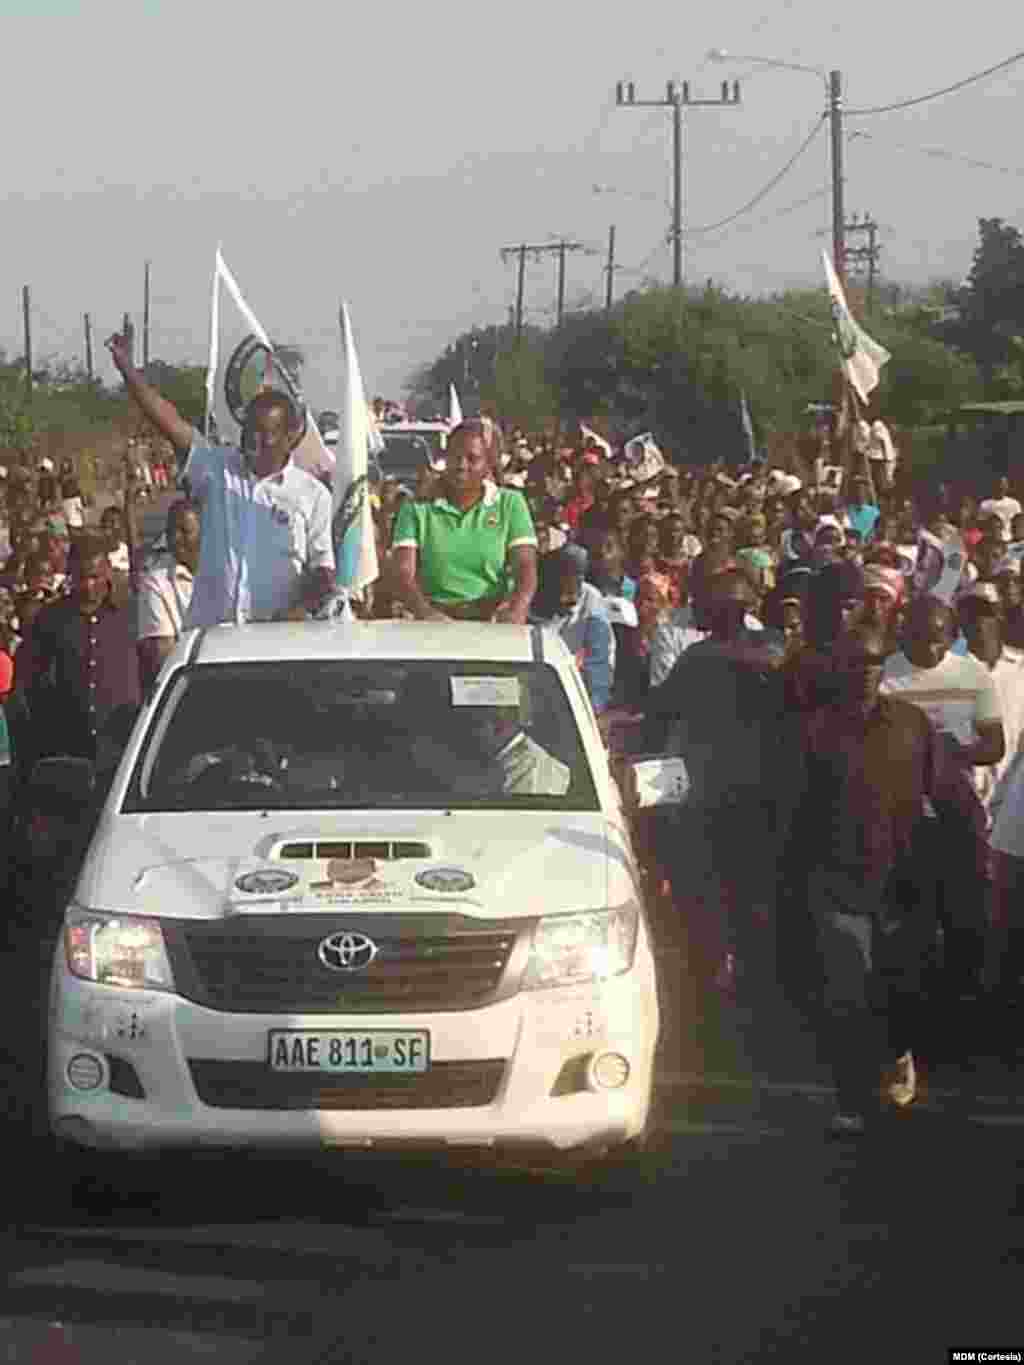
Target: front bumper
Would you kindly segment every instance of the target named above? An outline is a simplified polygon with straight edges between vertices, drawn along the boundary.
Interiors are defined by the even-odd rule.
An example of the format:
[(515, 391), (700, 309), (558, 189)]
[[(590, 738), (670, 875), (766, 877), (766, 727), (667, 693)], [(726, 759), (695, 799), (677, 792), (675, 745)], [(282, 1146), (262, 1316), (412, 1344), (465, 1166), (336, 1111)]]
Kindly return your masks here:
[[(168, 994), (100, 987), (71, 976), (59, 945), (52, 977), (48, 1077), (50, 1123), (57, 1136), (97, 1149), (152, 1149), (182, 1147), (367, 1147), (401, 1145), (492, 1148), (530, 1146), (560, 1150), (626, 1141), (641, 1135), (647, 1126), (659, 1019), (653, 960), (643, 932), (631, 971), (599, 985), (523, 993), (475, 1011), (372, 1016), (226, 1014)], [(433, 1066), (501, 1063), (490, 1102), (448, 1107), (344, 1108), (345, 1098), (335, 1095), (327, 1108), (218, 1107), (199, 1098), (196, 1062), (221, 1073), (249, 1075), (258, 1086), (267, 1080), (267, 1032), (278, 1029), (427, 1029)], [(620, 1053), (629, 1063), (629, 1078), (620, 1089), (596, 1090), (587, 1085), (585, 1058), (604, 1052)], [(103, 1079), (94, 1091), (75, 1090), (68, 1079), (68, 1063), (83, 1055), (98, 1059)], [(344, 1082), (333, 1077), (332, 1091), (343, 1090)]]

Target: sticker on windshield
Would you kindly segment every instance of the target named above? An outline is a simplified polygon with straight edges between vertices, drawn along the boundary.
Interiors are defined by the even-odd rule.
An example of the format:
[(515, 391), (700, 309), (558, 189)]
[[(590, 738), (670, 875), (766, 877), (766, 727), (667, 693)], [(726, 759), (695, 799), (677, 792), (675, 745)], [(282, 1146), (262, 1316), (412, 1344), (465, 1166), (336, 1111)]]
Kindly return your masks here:
[(520, 680), (514, 676), (474, 677), (454, 676), (450, 678), (452, 707), (518, 707), (520, 703)]

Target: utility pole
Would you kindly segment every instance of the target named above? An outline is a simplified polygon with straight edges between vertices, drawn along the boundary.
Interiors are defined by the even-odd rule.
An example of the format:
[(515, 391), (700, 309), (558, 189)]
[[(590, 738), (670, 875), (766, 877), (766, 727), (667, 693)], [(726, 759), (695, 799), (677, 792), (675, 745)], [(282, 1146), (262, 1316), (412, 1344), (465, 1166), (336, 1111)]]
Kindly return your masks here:
[(683, 284), (683, 250), (682, 205), (683, 145), (682, 108), (709, 106), (719, 107), (736, 106), (740, 103), (740, 82), (722, 81), (720, 97), (716, 99), (691, 98), (689, 82), (685, 81), (680, 85), (673, 81), (666, 82), (666, 97), (659, 100), (636, 100), (634, 82), (619, 81), (616, 88), (616, 105), (621, 108), (663, 107), (671, 109), (673, 120), (673, 159), (674, 171), (671, 237), (673, 244), (673, 284), (677, 289)]
[(84, 320), (86, 368), (88, 378), (91, 383), (94, 379), (92, 346), (91, 321), (89, 313), (84, 313)]
[(855, 236), (866, 235), (868, 245), (856, 247), (846, 247), (845, 254), (848, 263), (856, 263), (859, 267), (862, 263), (866, 266), (867, 280), (866, 303), (868, 310), (874, 306), (878, 261), (882, 250), (877, 244), (878, 224), (868, 215), (861, 220), (855, 214), (852, 220), (845, 225), (845, 236)]
[(515, 313), (515, 325), (517, 342), (521, 339), (523, 323), (523, 306), (526, 256), (528, 252), (538, 259), (544, 254), (558, 251), (559, 263), (557, 298), (557, 322), (561, 324), (564, 312), (565, 278), (565, 259), (567, 252), (585, 250), (584, 244), (564, 239), (557, 242), (540, 244), (529, 244), (523, 243), (518, 246), (502, 248), (500, 254), (504, 262), (512, 256), (518, 256), (517, 299)]
[(143, 373), (148, 369), (149, 361), (150, 322), (150, 264), (148, 260), (145, 264), (144, 293), (143, 342)]
[(613, 305), (613, 288), (615, 265), (615, 244), (616, 228), (614, 224), (609, 227), (609, 237), (607, 263), (605, 267), (606, 281), (605, 310), (610, 313)]
[(556, 326), (560, 327), (564, 316), (566, 245), (564, 239), (559, 245)]
[(516, 309), (516, 341), (518, 346), (522, 336), (525, 268), (526, 250), (525, 245), (520, 247), (518, 263), (518, 275)]
[(27, 399), (31, 400), (33, 391), (33, 375), (30, 300), (30, 287), (26, 284), (23, 288), (23, 311), (25, 362), (26, 372), (25, 376), (26, 392)]
[(135, 362), (134, 327), (130, 314), (125, 312), (123, 316), (123, 324), (122, 331), (127, 340), (129, 345), (130, 359), (132, 366)]
[(845, 212), (844, 203), (843, 134), (842, 73), (837, 70), (831, 70), (829, 77), (829, 113), (831, 138), (831, 153), (833, 228), (833, 259), (836, 272), (845, 291), (846, 279)]

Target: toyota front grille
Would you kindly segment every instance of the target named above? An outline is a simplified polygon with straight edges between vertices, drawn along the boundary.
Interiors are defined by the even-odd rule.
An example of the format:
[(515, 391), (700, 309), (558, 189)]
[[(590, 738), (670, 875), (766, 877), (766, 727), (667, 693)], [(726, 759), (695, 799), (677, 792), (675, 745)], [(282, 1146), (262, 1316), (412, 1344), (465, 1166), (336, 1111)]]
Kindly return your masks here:
[[(229, 923), (189, 921), (163, 922), (179, 994), (209, 1008), (232, 1013), (373, 1014), (465, 1010), (489, 1004), (514, 992), (528, 951), (533, 922), (487, 923), (460, 916), (249, 916), (234, 917)], [(331, 967), (319, 950), (325, 939), (355, 929), (377, 948), (370, 964), (347, 970)]]

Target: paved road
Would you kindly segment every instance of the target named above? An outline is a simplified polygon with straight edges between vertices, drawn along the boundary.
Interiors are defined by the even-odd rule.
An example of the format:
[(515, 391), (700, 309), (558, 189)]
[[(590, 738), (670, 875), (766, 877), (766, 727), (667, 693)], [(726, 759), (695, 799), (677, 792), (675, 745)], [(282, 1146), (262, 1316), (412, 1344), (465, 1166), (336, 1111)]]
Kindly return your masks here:
[(694, 990), (682, 957), (668, 945), (660, 957), (668, 1007), (657, 1094), (658, 1128), (652, 1150), (632, 1168), (616, 1172), (546, 1172), (339, 1153), (283, 1158), (220, 1155), (109, 1162), (91, 1179), (57, 1158), (46, 1138), (39, 1098), (41, 1003), (55, 921), (24, 888), (10, 932), (0, 1016), (0, 1082), (8, 1106), (6, 1222), (0, 1269), (0, 1360), (167, 1365), (182, 1361), (380, 1362), (433, 1355), (451, 1362), (568, 1357), (605, 1361), (641, 1351), (697, 1362), (892, 1359), (945, 1361), (947, 1348), (1024, 1342), (1018, 1299), (1024, 1234), (1016, 1201), (1024, 1108), (1012, 1067), (936, 1044), (928, 1092), (914, 1112), (892, 1119), (859, 1144), (823, 1139), (831, 1098), (810, 1034), (768, 983), (751, 988), (747, 1005), (727, 1010)]

